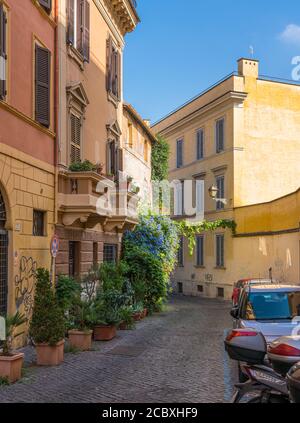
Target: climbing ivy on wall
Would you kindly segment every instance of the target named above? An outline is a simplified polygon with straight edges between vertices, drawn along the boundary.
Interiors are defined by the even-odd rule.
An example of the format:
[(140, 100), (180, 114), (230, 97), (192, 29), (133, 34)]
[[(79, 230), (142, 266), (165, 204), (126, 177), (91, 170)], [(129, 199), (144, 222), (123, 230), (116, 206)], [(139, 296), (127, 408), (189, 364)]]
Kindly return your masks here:
[(184, 221), (176, 222), (177, 227), (179, 235), (184, 237), (188, 239), (189, 245), (189, 251), (192, 256), (196, 243), (196, 236), (204, 232), (209, 231), (214, 231), (221, 228), (224, 229), (228, 228), (232, 230), (233, 236), (236, 232), (236, 222), (232, 220), (222, 219), (210, 222), (205, 221), (195, 224)]
[(157, 142), (153, 145), (152, 150), (152, 180), (157, 181), (162, 181), (168, 179), (168, 164), (170, 152), (170, 148), (168, 142), (162, 137), (159, 134), (157, 137)]

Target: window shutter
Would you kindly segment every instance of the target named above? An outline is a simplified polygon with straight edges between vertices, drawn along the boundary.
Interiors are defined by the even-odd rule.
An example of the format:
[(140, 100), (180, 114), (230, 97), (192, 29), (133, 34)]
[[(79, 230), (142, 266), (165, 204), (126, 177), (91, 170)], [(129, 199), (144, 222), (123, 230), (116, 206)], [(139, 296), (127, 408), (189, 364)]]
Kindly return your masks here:
[(52, 6), (52, 0), (39, 0), (40, 5), (44, 7), (47, 11), (49, 13), (51, 12)]
[(204, 264), (204, 237), (202, 236), (198, 236), (197, 239), (197, 265), (199, 266), (203, 266)]
[(205, 198), (204, 200), (205, 195), (204, 190), (204, 181), (202, 180), (197, 180), (196, 183), (196, 211), (197, 215), (202, 215), (204, 219), (204, 204)]
[(83, 55), (83, 43), (84, 23), (84, 0), (77, 0), (77, 16), (76, 35), (76, 47), (79, 52)]
[(83, 48), (83, 56), (85, 61), (89, 63), (90, 51), (90, 5), (88, 0), (84, 0), (83, 9), (83, 34), (82, 32), (83, 38), (83, 42), (82, 40)]
[(81, 119), (73, 114), (71, 114), (71, 126), (70, 130), (71, 134), (71, 146), (70, 159), (71, 163), (76, 163), (81, 161)]
[(220, 236), (220, 245), (221, 243), (220, 250), (221, 250), (220, 253), (221, 258), (220, 265), (221, 266), (223, 267), (224, 265), (224, 236)]
[(197, 133), (197, 160), (201, 160), (204, 156), (204, 134), (203, 130), (199, 130)]
[(216, 126), (216, 143), (217, 153), (224, 151), (224, 119), (221, 119), (217, 121)]
[(110, 36), (107, 41), (107, 57), (106, 61), (107, 65), (106, 74), (106, 87), (108, 92), (111, 92), (112, 90), (112, 40), (111, 36)]
[(68, 25), (67, 38), (67, 42), (72, 45), (74, 45), (75, 38), (74, 29), (75, 13), (75, 0), (68, 0)]
[(6, 32), (7, 18), (2, 4), (0, 4), (0, 99), (4, 99), (6, 95), (6, 63), (7, 59), (6, 38)]
[(183, 142), (182, 140), (178, 140), (177, 143), (177, 168), (178, 168), (182, 167), (183, 163)]
[(216, 236), (216, 264), (218, 268), (220, 265), (220, 236)]
[(36, 121), (46, 127), (50, 127), (50, 75), (51, 59), (50, 52), (46, 49), (37, 45), (36, 44), (35, 53), (35, 117)]
[(183, 185), (181, 182), (177, 182), (174, 187), (175, 206), (175, 216), (182, 216), (183, 214)]

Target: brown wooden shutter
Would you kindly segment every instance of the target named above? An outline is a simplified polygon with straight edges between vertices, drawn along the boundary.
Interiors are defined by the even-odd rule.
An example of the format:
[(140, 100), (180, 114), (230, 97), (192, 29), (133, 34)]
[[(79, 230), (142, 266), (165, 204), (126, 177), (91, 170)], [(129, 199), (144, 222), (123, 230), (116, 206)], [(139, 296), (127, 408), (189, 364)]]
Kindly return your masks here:
[(70, 139), (71, 143), (70, 154), (70, 159), (71, 163), (77, 163), (81, 161), (81, 119), (73, 114), (71, 114), (70, 119), (71, 120), (70, 125)]
[(83, 34), (82, 32), (83, 39), (82, 44), (83, 42), (83, 56), (85, 61), (89, 63), (90, 49), (90, 5), (88, 0), (84, 0), (83, 11)]
[(78, 51), (82, 54), (83, 54), (83, 42), (84, 22), (84, 0), (77, 0), (77, 17), (76, 36), (77, 43), (76, 46)]
[(6, 96), (6, 65), (7, 57), (6, 36), (6, 32), (7, 18), (2, 4), (0, 4), (0, 57), (1, 59), (0, 64), (0, 99), (4, 99)]
[(47, 11), (49, 13), (51, 12), (52, 8), (52, 0), (39, 0), (40, 5), (44, 7)]
[(46, 49), (36, 44), (35, 51), (35, 120), (44, 126), (49, 127), (50, 125), (50, 80), (51, 56), (50, 52)]
[(75, 14), (74, 16), (75, 8), (75, 1), (78, 1), (76, 0), (68, 0), (68, 25), (67, 38), (67, 42), (72, 45), (74, 45), (75, 37), (74, 30), (74, 26)]
[(106, 83), (107, 91), (110, 92), (112, 91), (112, 39), (110, 35), (107, 41), (107, 55), (106, 64), (107, 62), (106, 71)]

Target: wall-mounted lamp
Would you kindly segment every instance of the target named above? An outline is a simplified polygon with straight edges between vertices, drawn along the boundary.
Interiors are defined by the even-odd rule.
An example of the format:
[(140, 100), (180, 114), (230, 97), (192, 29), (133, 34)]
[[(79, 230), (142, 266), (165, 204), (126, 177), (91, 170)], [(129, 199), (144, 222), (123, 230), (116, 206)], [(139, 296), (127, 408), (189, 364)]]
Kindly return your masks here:
[(210, 187), (208, 191), (210, 196), (212, 199), (216, 199), (218, 194), (218, 190), (219, 191), (217, 187), (213, 185), (213, 186)]

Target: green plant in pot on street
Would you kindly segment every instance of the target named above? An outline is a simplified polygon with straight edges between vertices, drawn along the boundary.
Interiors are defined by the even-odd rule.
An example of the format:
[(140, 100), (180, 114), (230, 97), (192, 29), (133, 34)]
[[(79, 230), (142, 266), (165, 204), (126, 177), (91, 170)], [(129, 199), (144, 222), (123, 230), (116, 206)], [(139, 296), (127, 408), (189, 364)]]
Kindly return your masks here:
[(115, 291), (109, 291), (107, 292), (98, 292), (97, 296), (94, 303), (94, 340), (99, 341), (108, 341), (112, 339), (116, 336), (116, 329), (121, 320), (119, 311), (120, 307), (118, 306), (120, 299), (121, 294)]
[(69, 342), (72, 347), (76, 348), (81, 351), (86, 351), (91, 349), (92, 343), (92, 335), (93, 331), (91, 329), (93, 326), (93, 312), (91, 303), (83, 299), (78, 295), (70, 311), (69, 322), (69, 327), (71, 328), (68, 332)]
[(135, 303), (132, 307), (132, 314), (134, 321), (140, 321), (144, 316), (144, 310), (145, 308), (143, 302), (137, 302), (139, 303)]
[(134, 328), (134, 321), (132, 309), (132, 306), (123, 306), (119, 311), (120, 319), (121, 321), (119, 325), (119, 329), (122, 330), (130, 330)]
[(6, 380), (10, 383), (15, 382), (21, 378), (24, 354), (22, 353), (17, 353), (13, 351), (13, 341), (18, 335), (15, 334), (16, 329), (21, 326), (27, 322), (27, 318), (22, 314), (18, 311), (12, 316), (7, 316), (5, 320), (5, 339), (2, 343), (2, 353), (0, 353), (0, 378)]
[(64, 355), (65, 318), (63, 311), (60, 307), (54, 290), (51, 285), (49, 271), (41, 268), (37, 270), (37, 279), (32, 318), (29, 332), (36, 346), (37, 358), (37, 365), (58, 365), (63, 361)]

